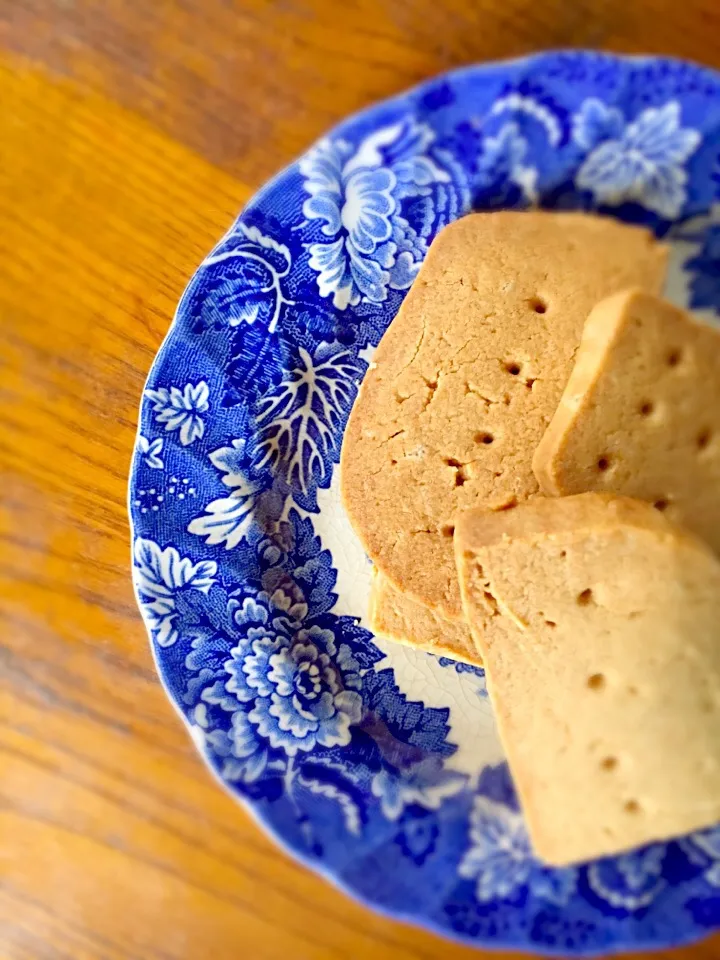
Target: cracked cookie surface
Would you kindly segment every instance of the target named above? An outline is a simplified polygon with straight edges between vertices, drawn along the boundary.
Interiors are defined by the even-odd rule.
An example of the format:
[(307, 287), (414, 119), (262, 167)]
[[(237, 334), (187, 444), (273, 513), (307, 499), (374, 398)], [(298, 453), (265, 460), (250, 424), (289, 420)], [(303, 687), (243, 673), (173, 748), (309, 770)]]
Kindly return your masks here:
[(399, 313), (382, 338), (358, 396), (345, 433), (341, 461), (342, 492), (348, 515), (370, 558), (394, 586), (454, 619), (462, 616), (451, 545), (456, 511), (480, 505), (495, 509), (530, 497), (539, 490), (531, 466), (533, 452), (554, 412), (568, 378), (587, 314), (598, 300), (630, 285), (658, 291), (664, 276), (666, 252), (645, 230), (600, 217), (573, 213), (503, 212), (470, 215), (446, 227), (437, 237)]

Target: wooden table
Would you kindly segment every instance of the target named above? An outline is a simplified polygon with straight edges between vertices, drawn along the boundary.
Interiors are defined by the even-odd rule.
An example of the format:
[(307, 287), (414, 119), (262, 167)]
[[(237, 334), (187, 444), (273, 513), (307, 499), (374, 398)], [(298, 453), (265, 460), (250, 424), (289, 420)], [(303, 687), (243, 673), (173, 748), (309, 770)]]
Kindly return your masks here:
[[(140, 0), (0, 0), (0, 780), (0, 957), (4, 960), (177, 960), (365, 958), (403, 960), (471, 957), (475, 952), (373, 915), (289, 860), (211, 780), (157, 682), (130, 586), (126, 480), (142, 383), (188, 277), (255, 189), (343, 115), (450, 66), (562, 45), (672, 53), (720, 67), (720, 8), (716, 0)], [(720, 938), (683, 952), (697, 958), (718, 955)]]

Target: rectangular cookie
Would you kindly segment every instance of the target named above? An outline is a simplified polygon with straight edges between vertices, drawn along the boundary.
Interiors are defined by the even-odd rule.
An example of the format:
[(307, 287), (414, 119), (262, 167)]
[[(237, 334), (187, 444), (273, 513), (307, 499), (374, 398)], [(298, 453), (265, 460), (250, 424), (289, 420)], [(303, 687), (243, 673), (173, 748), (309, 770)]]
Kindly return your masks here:
[(374, 633), (392, 640), (438, 656), (446, 656), (458, 661), (481, 667), (482, 662), (473, 642), (469, 629), (464, 621), (449, 621), (436, 612), (401, 593), (381, 574), (374, 568), (369, 608), (370, 625)]
[(533, 469), (544, 494), (560, 496), (592, 490), (610, 491), (647, 500), (675, 521), (688, 527), (720, 553), (720, 330), (696, 322), (689, 314), (643, 291), (628, 291), (604, 300), (593, 309), (585, 325), (577, 359), (555, 414), (534, 454)]
[(677, 527), (647, 503), (606, 494), (591, 493), (560, 499), (536, 499), (499, 514), (472, 510), (458, 518), (455, 547), (465, 613), (485, 661), (490, 696), (536, 854), (550, 864), (565, 865), (612, 854), (714, 824), (720, 817), (720, 564), (708, 546)]

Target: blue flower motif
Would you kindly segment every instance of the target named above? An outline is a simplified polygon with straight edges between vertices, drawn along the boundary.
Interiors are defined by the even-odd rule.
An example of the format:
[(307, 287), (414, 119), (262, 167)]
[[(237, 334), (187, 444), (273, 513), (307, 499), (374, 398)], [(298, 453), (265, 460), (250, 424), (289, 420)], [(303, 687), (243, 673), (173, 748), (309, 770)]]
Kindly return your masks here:
[(690, 301), (693, 308), (711, 308), (720, 314), (720, 225), (714, 225), (707, 228), (704, 235), (702, 247), (696, 255), (686, 261), (684, 269), (691, 271), (690, 284)]
[[(336, 646), (334, 632), (316, 625), (300, 628), (300, 621), (289, 618), (265, 593), (254, 599), (248, 598), (233, 616), (241, 637), (223, 666), (230, 679), (218, 681), (201, 695), (205, 701), (242, 714), (243, 719), (234, 719), (230, 736), (234, 755), (242, 760), (258, 750), (263, 743), (290, 756), (313, 750), (316, 746), (331, 747), (347, 744), (350, 739), (350, 726), (361, 721), (362, 709), (360, 667), (347, 645)], [(306, 608), (292, 612), (307, 613)]]
[(323, 221), (321, 231), (326, 239), (309, 245), (310, 265), (316, 274), (321, 297), (332, 297), (334, 306), (341, 310), (361, 302), (380, 303), (387, 299), (388, 289), (405, 290), (410, 286), (427, 249), (427, 239), (437, 219), (439, 201), (433, 200), (433, 191), (439, 185), (451, 185), (451, 176), (429, 152), (434, 136), (428, 126), (412, 121), (383, 128), (365, 139), (356, 151), (344, 140), (324, 140), (300, 161), (300, 170), (305, 178), (305, 190), (310, 195), (302, 207), (306, 219)]
[(633, 122), (626, 125), (621, 112), (592, 97), (584, 102), (573, 122), (573, 137), (578, 145), (589, 152), (576, 174), (575, 183), (581, 189), (590, 191), (598, 203), (615, 206), (632, 200), (665, 218), (674, 220), (681, 214), (686, 199), (687, 173), (683, 165), (698, 147), (701, 137), (697, 130), (680, 127), (680, 108), (677, 102), (668, 102), (663, 107), (646, 109)]
[(577, 888), (577, 870), (573, 868), (550, 870), (538, 864), (532, 853), (522, 817), (514, 808), (479, 794), (475, 798), (470, 820), (470, 844), (457, 869), (461, 877), (476, 880), (475, 893), (479, 903), (489, 903), (495, 900), (522, 897), (528, 893), (561, 906), (569, 901)]
[(165, 424), (165, 431), (179, 431), (181, 445), (187, 446), (203, 436), (205, 427), (204, 421), (200, 415), (209, 411), (209, 389), (206, 381), (201, 381), (194, 386), (189, 383), (181, 390), (176, 386), (145, 390), (145, 394), (152, 403), (156, 422)]
[[(347, 619), (325, 615), (334, 602), (335, 573), (310, 522), (291, 511), (287, 521), (280, 522), (274, 535), (237, 546), (236, 551), (260, 588), (255, 592), (231, 591), (215, 586), (200, 603), (183, 604), (184, 631), (192, 643), (184, 662), (188, 675), (183, 698), (197, 735), (229, 781), (242, 783), (249, 790), (271, 791), (278, 778), (287, 775), (294, 757), (319, 748), (329, 749), (350, 743), (352, 726), (362, 719), (361, 674), (383, 655), (370, 643), (370, 636)], [(299, 784), (338, 803), (348, 823), (359, 824), (361, 813), (341, 782), (330, 784), (318, 771), (319, 756), (313, 753), (314, 773), (299, 773)], [(232, 473), (238, 467), (239, 446), (223, 450), (223, 461)], [(347, 642), (337, 644), (336, 637), (339, 631)]]
[(299, 631), (293, 644), (274, 650), (268, 661), (269, 671), (267, 678), (272, 687), (269, 697), (256, 699), (250, 719), (257, 722), (259, 731), (276, 747), (283, 747), (290, 756), (299, 749), (309, 751), (317, 744), (328, 747), (346, 744), (350, 739), (349, 727), (360, 721), (363, 703), (358, 692), (361, 686), (357, 664), (346, 645), (336, 650), (333, 633), (315, 626), (307, 630)]
[(139, 435), (137, 441), (137, 447), (146, 465), (153, 469), (164, 469), (164, 463), (160, 455), (162, 451), (163, 444), (163, 440), (160, 436), (151, 441), (142, 435)]

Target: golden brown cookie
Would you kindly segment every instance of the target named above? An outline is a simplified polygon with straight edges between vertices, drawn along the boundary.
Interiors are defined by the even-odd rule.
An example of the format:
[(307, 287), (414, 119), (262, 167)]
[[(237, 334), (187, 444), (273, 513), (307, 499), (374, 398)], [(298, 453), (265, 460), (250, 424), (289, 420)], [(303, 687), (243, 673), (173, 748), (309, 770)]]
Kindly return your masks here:
[(371, 628), (376, 634), (423, 651), (482, 667), (482, 662), (473, 642), (469, 629), (464, 621), (446, 619), (425, 605), (413, 600), (393, 587), (386, 578), (374, 570), (370, 596), (369, 617)]
[(541, 858), (557, 866), (610, 854), (714, 824), (720, 817), (720, 563), (708, 546), (676, 526), (648, 503), (605, 494), (590, 493), (561, 499), (537, 498), (501, 514), (472, 510), (458, 519), (455, 546), (466, 614), (485, 661), (489, 691), (534, 848)]
[(607, 490), (647, 500), (666, 512), (669, 518), (688, 527), (720, 553), (720, 331), (697, 322), (687, 313), (641, 291), (631, 291), (611, 297), (596, 306), (587, 320), (575, 366), (557, 409), (534, 455), (533, 467), (542, 490), (549, 495), (566, 495), (588, 490)]
[(573, 365), (574, 356), (587, 315), (596, 301), (631, 284), (657, 290), (665, 272), (666, 250), (654, 242), (647, 231), (604, 218), (574, 213), (506, 212), (470, 215), (448, 226), (439, 234), (398, 314), (380, 342), (353, 409), (344, 438), (341, 463), (342, 494), (350, 519), (375, 565), (397, 588), (450, 618), (462, 617), (452, 551), (455, 512), (475, 505), (498, 506), (527, 498), (539, 490), (531, 466), (532, 454), (554, 412)]

